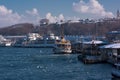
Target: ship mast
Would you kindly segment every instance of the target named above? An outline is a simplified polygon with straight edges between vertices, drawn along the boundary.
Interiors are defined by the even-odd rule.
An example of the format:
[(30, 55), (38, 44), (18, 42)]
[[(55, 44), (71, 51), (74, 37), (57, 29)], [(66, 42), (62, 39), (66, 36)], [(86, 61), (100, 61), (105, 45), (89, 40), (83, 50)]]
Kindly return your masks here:
[(61, 34), (60, 35), (62, 40), (64, 37), (64, 30), (63, 21), (61, 19), (60, 23), (61, 22), (60, 26), (61, 28)]
[(98, 33), (97, 30), (97, 21), (95, 24), (95, 40), (97, 40)]
[(95, 32), (93, 32), (92, 38), (93, 40), (97, 40), (98, 33), (97, 30), (97, 21), (94, 25)]

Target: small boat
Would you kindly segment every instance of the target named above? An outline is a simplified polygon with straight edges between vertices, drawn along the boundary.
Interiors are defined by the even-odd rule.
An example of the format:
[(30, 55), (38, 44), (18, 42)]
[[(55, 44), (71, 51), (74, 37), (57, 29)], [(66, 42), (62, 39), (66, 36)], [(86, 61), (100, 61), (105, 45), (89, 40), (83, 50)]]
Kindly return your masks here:
[(13, 42), (11, 40), (7, 40), (3, 42), (3, 46), (9, 47), (7, 46), (12, 46)]
[(4, 38), (1, 34), (0, 37), (0, 45), (1, 47), (5, 47), (12, 46), (13, 42), (9, 39)]
[(70, 41), (64, 39), (66, 38), (62, 37), (61, 40), (56, 41), (55, 45), (53, 50), (55, 54), (69, 54), (73, 51), (71, 49), (71, 45)]

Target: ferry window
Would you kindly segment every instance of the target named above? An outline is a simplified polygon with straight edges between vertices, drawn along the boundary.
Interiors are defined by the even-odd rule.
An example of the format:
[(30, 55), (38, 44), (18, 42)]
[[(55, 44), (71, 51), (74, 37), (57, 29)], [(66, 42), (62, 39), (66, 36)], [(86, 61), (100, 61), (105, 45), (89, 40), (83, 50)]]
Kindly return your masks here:
[(120, 58), (117, 58), (117, 61), (120, 62)]
[(113, 51), (113, 55), (115, 56), (119, 55), (117, 53), (117, 50), (115, 48)]
[(68, 45), (68, 47), (71, 47), (71, 45)]
[(65, 45), (61, 45), (64, 47), (65, 47)]
[(113, 55), (113, 51), (110, 49), (111, 50), (107, 50), (109, 56), (112, 56)]
[(62, 45), (57, 45), (59, 47)]
[(63, 47), (65, 46), (61, 44), (60, 43), (58, 47)]
[(118, 55), (120, 55), (120, 49), (117, 50)]

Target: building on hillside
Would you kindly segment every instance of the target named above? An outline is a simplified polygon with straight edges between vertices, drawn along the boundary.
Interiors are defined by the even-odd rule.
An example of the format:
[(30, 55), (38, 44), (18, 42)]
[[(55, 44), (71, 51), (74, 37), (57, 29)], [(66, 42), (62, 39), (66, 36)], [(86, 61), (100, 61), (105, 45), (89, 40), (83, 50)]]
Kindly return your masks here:
[(114, 42), (112, 43), (116, 42), (120, 42), (120, 31), (112, 31), (107, 33), (107, 38), (109, 42)]
[(120, 19), (120, 13), (118, 9), (117, 11), (116, 15), (117, 14), (116, 18), (119, 19)]
[(48, 25), (49, 24), (49, 20), (47, 19), (41, 19), (40, 22), (40, 26)]

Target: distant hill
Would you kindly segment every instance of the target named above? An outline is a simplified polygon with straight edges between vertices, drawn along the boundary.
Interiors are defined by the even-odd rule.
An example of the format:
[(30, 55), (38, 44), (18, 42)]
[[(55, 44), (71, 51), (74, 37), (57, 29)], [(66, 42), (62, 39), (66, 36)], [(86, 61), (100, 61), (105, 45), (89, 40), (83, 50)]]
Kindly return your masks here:
[[(31, 32), (37, 32), (41, 34), (46, 34), (50, 32), (52, 32), (57, 35), (60, 35), (61, 31), (62, 30), (63, 30), (65, 35), (105, 35), (107, 32), (112, 31), (117, 31), (119, 30), (120, 32), (120, 20), (118, 21), (111, 21), (113, 22), (108, 21), (102, 22), (98, 22), (97, 24), (93, 23), (83, 23), (85, 24), (81, 23), (65, 23), (60, 26), (61, 25), (55, 24), (51, 24), (47, 25), (49, 24), (42, 26), (33, 26), (33, 24), (29, 23), (16, 24), (14, 25), (2, 28), (0, 28), (0, 34), (5, 35), (24, 35)], [(63, 26), (63, 28), (60, 27)]]
[(0, 28), (0, 34), (5, 35), (23, 35), (33, 31), (34, 29), (34, 28), (33, 24), (28, 23), (24, 23), (22, 24), (17, 24), (10, 26), (2, 28)]

